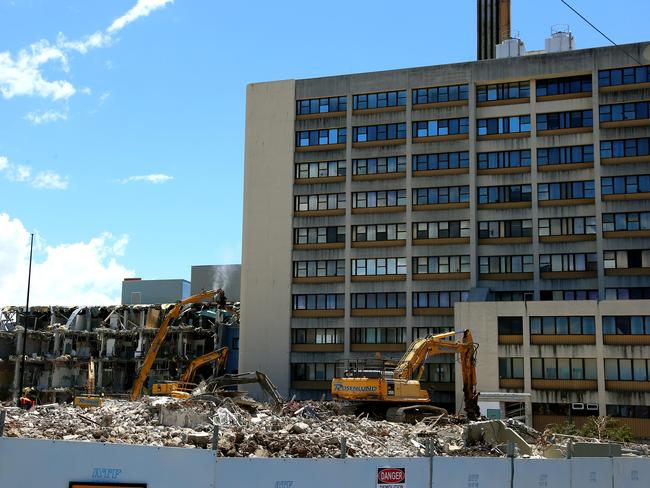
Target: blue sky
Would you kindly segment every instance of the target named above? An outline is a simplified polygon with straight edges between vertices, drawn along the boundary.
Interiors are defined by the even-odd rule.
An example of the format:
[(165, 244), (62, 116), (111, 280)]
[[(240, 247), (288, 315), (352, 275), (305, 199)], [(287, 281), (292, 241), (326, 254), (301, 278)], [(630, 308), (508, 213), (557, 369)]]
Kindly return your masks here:
[[(24, 296), (22, 285), (27, 233), (38, 233), (35, 284), (38, 300), (76, 301), (85, 300), (109, 301), (116, 297), (122, 276), (150, 278), (189, 277), (191, 264), (239, 262), (241, 244), (243, 149), (246, 83), (259, 81), (312, 77), (473, 60), (475, 56), (475, 2), (410, 1), (228, 2), (205, 0), (0, 0), (0, 305)], [(558, 0), (539, 2), (513, 0), (512, 25), (530, 49), (541, 49), (552, 24), (570, 24), (579, 48), (606, 45), (604, 40)], [(572, 4), (618, 43), (647, 40), (650, 3), (646, 0), (612, 1), (572, 0)], [(73, 269), (81, 276), (69, 287), (61, 286)], [(36, 56), (47, 56), (50, 60), (38, 65)]]

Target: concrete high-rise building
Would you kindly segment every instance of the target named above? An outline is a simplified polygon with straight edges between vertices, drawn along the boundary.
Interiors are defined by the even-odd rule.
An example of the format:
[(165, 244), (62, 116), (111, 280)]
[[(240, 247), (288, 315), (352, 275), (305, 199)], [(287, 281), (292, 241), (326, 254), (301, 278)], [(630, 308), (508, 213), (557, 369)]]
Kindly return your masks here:
[[(535, 307), (537, 316), (554, 315), (555, 301), (564, 300), (562, 316), (573, 315), (568, 300), (609, 300), (650, 299), (650, 43), (556, 52), (456, 64), (249, 85), (247, 93), (240, 370), (264, 370), (285, 394), (318, 397), (327, 390), (338, 360), (368, 357), (398, 358), (413, 338), (454, 328), (454, 304), (469, 301), (548, 301)], [(434, 387), (437, 402), (454, 409), (454, 358), (434, 358), (423, 379)], [(628, 388), (633, 391), (648, 388), (639, 366)], [(648, 302), (640, 302), (629, 315), (650, 317)], [(593, 355), (597, 369), (614, 368), (602, 353)], [(627, 358), (629, 345), (608, 352), (608, 358)], [(639, 405), (634, 396), (620, 395), (615, 405)], [(642, 345), (650, 334), (649, 321), (637, 343)], [(479, 348), (479, 361), (498, 363), (497, 356), (483, 357)], [(580, 304), (575, 313), (589, 316), (588, 306)], [(628, 380), (627, 362), (620, 369), (621, 381)], [(561, 50), (564, 33), (558, 33), (557, 44)], [(625, 311), (626, 304), (606, 309)], [(649, 346), (638, 346), (646, 358)], [(482, 333), (497, 336), (497, 329)]]

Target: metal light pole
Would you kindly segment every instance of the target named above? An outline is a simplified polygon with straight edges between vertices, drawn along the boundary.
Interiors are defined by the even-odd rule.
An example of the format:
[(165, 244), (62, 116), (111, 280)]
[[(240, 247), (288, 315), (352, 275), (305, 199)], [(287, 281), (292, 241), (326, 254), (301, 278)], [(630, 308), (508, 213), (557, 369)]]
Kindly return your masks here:
[(32, 260), (33, 249), (34, 233), (31, 234), (30, 249), (30, 253), (28, 277), (27, 291), (26, 304), (24, 316), (24, 327), (21, 360), (20, 375), (19, 390), (17, 393), (18, 406), (20, 406), (20, 396), (22, 395), (24, 376), (25, 353), (27, 337), (27, 325), (29, 310), (29, 304), (31, 280)]

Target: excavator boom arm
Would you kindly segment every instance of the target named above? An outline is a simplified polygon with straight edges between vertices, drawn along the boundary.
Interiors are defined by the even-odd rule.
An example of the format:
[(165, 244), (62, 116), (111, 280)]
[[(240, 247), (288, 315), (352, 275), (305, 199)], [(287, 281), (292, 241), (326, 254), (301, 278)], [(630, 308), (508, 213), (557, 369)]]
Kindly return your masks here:
[(215, 372), (218, 373), (224, 366), (227, 360), (229, 351), (227, 347), (223, 347), (218, 350), (208, 353), (194, 359), (187, 367), (180, 379), (180, 383), (188, 383), (192, 382), (195, 373), (198, 368), (205, 364), (215, 361), (217, 362)]
[(187, 305), (207, 300), (212, 300), (218, 291), (212, 290), (211, 291), (195, 295), (188, 298), (177, 303), (166, 315), (148, 350), (143, 363), (134, 382), (131, 394), (131, 400), (136, 400), (141, 394), (142, 387), (157, 356), (159, 349), (164, 341), (169, 327), (172, 321), (179, 317), (183, 308)]

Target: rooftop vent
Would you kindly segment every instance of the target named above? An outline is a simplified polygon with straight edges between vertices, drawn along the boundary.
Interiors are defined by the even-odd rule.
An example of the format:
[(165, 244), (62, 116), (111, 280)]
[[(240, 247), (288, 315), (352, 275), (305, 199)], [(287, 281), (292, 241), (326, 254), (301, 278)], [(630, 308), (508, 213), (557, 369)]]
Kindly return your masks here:
[(496, 46), (496, 59), (516, 57), (526, 55), (526, 51), (525, 46), (523, 41), (516, 36), (511, 38), (506, 39)]
[(570, 51), (575, 49), (575, 39), (571, 32), (570, 33), (569, 25), (556, 25), (551, 27), (551, 36), (552, 37), (545, 39), (545, 51), (548, 53)]

